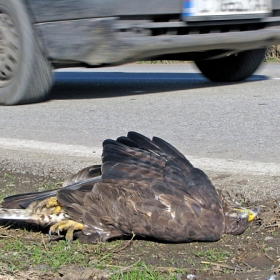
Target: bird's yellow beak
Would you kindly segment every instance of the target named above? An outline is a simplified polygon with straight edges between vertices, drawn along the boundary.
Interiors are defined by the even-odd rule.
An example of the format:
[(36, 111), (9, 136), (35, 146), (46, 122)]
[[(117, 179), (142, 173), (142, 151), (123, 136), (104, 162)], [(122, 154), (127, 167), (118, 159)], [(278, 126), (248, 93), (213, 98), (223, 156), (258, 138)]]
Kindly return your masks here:
[(236, 208), (235, 210), (237, 211), (248, 215), (248, 222), (250, 222), (254, 220), (258, 214), (260, 210), (260, 206), (257, 207), (253, 209), (254, 210), (243, 208)]

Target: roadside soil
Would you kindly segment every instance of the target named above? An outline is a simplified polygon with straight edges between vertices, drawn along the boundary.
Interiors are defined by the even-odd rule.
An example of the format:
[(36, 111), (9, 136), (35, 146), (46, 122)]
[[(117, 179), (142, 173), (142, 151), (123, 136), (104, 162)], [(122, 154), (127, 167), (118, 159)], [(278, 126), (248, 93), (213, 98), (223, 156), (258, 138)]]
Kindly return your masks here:
[[(255, 280), (276, 279), (280, 278), (280, 196), (270, 197), (266, 191), (266, 195), (260, 194), (257, 198), (253, 190), (255, 185), (262, 185), (263, 190), (267, 190), (272, 186), (280, 188), (280, 177), (252, 176), (225, 174), (215, 174), (210, 172), (209, 175), (214, 185), (247, 206), (261, 205), (261, 211), (257, 219), (244, 234), (237, 236), (226, 235), (220, 241), (211, 243), (200, 242), (181, 244), (169, 244), (139, 239), (116, 241), (110, 242), (110, 246), (104, 247), (101, 255), (96, 256), (86, 248), (79, 254), (87, 254), (92, 266), (87, 268), (79, 267), (74, 264), (60, 267), (55, 271), (44, 268), (43, 264), (36, 266), (32, 265), (21, 271), (8, 271), (5, 259), (0, 260), (0, 279), (110, 279), (109, 267), (115, 266), (124, 272), (129, 270), (132, 265), (141, 261), (153, 266), (157, 270), (167, 274), (176, 275), (177, 279), (218, 279), (241, 280), (250, 279)], [(46, 190), (61, 186), (64, 178), (59, 178), (38, 176), (27, 173), (13, 173), (0, 167), (0, 198), (13, 194)], [(51, 247), (56, 241), (49, 241), (46, 230), (29, 230), (28, 228), (2, 222), (0, 226), (0, 239), (6, 238), (8, 243), (12, 237), (19, 236), (28, 242), (40, 244), (44, 242), (51, 242)], [(99, 262), (101, 258), (109, 253), (111, 254), (110, 262), (101, 268), (97, 268), (94, 264)], [(99, 245), (90, 245), (94, 247)], [(235, 186), (230, 188), (227, 186)]]

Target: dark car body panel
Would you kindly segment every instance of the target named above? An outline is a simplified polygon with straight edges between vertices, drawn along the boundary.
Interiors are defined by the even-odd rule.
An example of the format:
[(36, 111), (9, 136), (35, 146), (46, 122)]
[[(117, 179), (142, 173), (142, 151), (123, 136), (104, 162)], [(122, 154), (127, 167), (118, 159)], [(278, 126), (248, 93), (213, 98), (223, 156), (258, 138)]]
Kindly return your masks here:
[(35, 14), (35, 19), (37, 23), (42, 22), (66, 20), (106, 17), (130, 15), (172, 14), (181, 13), (181, 0), (143, 0), (139, 1), (131, 0), (119, 0), (117, 1), (111, 0), (58, 0), (54, 1), (40, 0), (26, 0)]
[(209, 58), (216, 58), (245, 50), (265, 47), (280, 42), (280, 1), (273, 0), (273, 12), (270, 16), (258, 19), (199, 22), (184, 22), (181, 17), (182, 11), (182, 0), (144, 0), (140, 1), (124, 0), (117, 1), (107, 0), (59, 0), (55, 1), (39, 0), (26, 0), (33, 19), (35, 29), (43, 49), (55, 67), (63, 67), (68, 65), (83, 64), (96, 67), (106, 65), (115, 65), (133, 61), (149, 59), (166, 59), (193, 60)]

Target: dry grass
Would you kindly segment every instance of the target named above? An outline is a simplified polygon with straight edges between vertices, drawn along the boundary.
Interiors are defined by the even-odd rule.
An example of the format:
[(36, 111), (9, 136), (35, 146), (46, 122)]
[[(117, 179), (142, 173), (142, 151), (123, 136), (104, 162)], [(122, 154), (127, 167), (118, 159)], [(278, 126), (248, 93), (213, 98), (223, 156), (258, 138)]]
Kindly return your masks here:
[(265, 61), (269, 61), (268, 62), (272, 61), (279, 62), (280, 60), (280, 45), (273, 45), (269, 47), (268, 46), (267, 52), (265, 57)]
[(256, 221), (261, 225), (257, 231), (264, 231), (269, 233), (273, 233), (274, 232), (278, 229), (280, 228), (280, 204), (279, 200), (273, 200), (272, 202), (271, 200), (269, 207), (265, 206), (264, 205), (259, 220)]

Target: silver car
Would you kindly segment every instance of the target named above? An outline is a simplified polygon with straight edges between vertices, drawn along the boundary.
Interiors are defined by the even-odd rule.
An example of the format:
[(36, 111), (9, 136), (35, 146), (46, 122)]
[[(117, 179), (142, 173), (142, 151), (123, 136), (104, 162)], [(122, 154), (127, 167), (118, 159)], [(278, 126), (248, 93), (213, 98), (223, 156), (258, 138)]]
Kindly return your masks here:
[(231, 82), (243, 80), (252, 75), (262, 62), (268, 45), (280, 43), (280, 0), (274, 0), (117, 0), (0, 0), (0, 104), (7, 105), (36, 102), (45, 98), (53, 82), (52, 73), (53, 69), (64, 67), (97, 67), (117, 65), (140, 60), (193, 60), (202, 73), (211, 80), (221, 82)]

